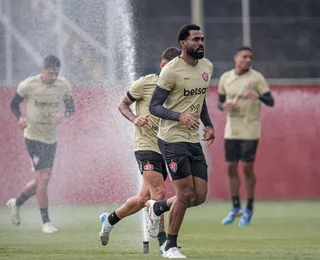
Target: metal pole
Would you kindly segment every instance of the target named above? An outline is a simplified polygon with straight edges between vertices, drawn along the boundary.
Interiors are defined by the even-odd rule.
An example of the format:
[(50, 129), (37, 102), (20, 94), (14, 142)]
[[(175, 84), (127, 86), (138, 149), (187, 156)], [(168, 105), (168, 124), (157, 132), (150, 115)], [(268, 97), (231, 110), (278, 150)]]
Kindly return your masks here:
[(200, 26), (202, 32), (205, 36), (204, 16), (203, 12), (204, 8), (204, 4), (203, 0), (191, 0), (191, 22)]
[[(9, 26), (4, 26), (5, 28), (5, 42), (6, 62), (6, 83), (7, 85), (11, 85), (13, 82), (13, 61), (12, 42), (12, 36), (11, 32), (8, 27)], [(9, 0), (5, 1), (4, 0), (5, 6), (5, 8), (4, 8), (7, 19), (9, 24), (11, 24), (11, 1)]]
[(65, 69), (66, 67), (64, 63), (64, 48), (63, 29), (62, 25), (63, 26), (61, 17), (63, 13), (62, 2), (61, 0), (57, 0), (57, 4), (59, 12), (58, 12), (56, 17), (57, 21), (57, 32), (58, 36), (57, 43), (57, 48), (58, 56), (61, 62), (62, 67), (61, 65), (60, 74), (63, 76), (65, 76)]
[(242, 0), (242, 33), (243, 45), (246, 46), (251, 46), (251, 32), (250, 13), (250, 0)]

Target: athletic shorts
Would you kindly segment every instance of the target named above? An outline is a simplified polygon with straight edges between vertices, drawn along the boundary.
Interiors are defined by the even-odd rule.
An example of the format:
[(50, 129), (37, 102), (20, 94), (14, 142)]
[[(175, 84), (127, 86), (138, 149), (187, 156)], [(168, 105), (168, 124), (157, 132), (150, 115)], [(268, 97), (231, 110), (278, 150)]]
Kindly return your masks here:
[(165, 159), (167, 168), (170, 174), (170, 178), (173, 180), (181, 179), (189, 176), (189, 175), (200, 178), (206, 181), (208, 180), (208, 173), (206, 160), (200, 143), (179, 142), (171, 143), (166, 142), (158, 138), (158, 144), (161, 152)]
[(154, 171), (159, 173), (163, 175), (163, 179), (166, 180), (167, 176), (167, 173), (164, 159), (163, 159), (162, 155), (154, 151), (148, 150), (144, 150), (146, 151), (135, 151), (135, 156), (141, 173), (142, 175), (144, 171)]
[(255, 159), (256, 154), (258, 145), (258, 140), (241, 140), (225, 139), (225, 157), (227, 162), (235, 162), (240, 160), (244, 162), (253, 162)]
[(26, 146), (32, 162), (33, 167), (35, 171), (48, 168), (51, 169), (53, 165), (55, 155), (56, 151), (56, 143), (52, 144), (48, 144), (41, 142), (33, 140), (27, 139), (25, 139)]

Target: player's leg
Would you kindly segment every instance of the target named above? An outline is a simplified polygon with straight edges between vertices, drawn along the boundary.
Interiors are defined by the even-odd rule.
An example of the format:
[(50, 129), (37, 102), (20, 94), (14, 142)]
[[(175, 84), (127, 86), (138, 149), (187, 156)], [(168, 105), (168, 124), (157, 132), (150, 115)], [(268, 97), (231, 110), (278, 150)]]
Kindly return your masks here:
[(51, 176), (51, 171), (53, 164), (56, 151), (56, 144), (48, 144), (36, 142), (36, 148), (34, 152), (32, 160), (33, 160), (36, 178), (35, 180), (36, 184), (36, 194), (41, 215), (43, 224), (43, 228), (42, 229), (44, 233), (52, 233), (58, 231), (53, 225), (50, 220), (48, 210), (48, 186)]
[(102, 213), (99, 217), (102, 225), (101, 230), (99, 234), (100, 241), (103, 246), (108, 244), (110, 234), (114, 226), (122, 219), (139, 211), (145, 207), (146, 202), (150, 199), (150, 195), (149, 188), (144, 179), (142, 185), (140, 189), (139, 194), (130, 198), (120, 207), (110, 214), (106, 213)]
[(36, 194), (36, 184), (35, 180), (32, 180), (25, 186), (22, 192), (19, 196), (18, 198), (12, 198), (8, 200), (7, 205), (11, 210), (11, 219), (13, 224), (17, 226), (20, 225), (21, 221), (20, 216), (20, 208), (24, 203), (26, 201), (31, 197)]
[(253, 213), (253, 205), (255, 192), (256, 182), (256, 176), (254, 172), (254, 162), (257, 149), (258, 145), (258, 140), (245, 140), (247, 141), (243, 141), (242, 146), (241, 160), (242, 160), (245, 177), (246, 181), (247, 197), (247, 206), (243, 215), (239, 223), (239, 226), (248, 226), (251, 222), (252, 217)]
[[(160, 201), (164, 200), (165, 196), (165, 184), (164, 182), (166, 175), (164, 177), (162, 173), (163, 165), (163, 161), (161, 156), (159, 153), (159, 160), (153, 160), (153, 163), (157, 163), (155, 167), (154, 171), (144, 171), (143, 174), (144, 179), (148, 186), (151, 195), (151, 199), (155, 201)], [(159, 242), (160, 252), (164, 250), (160, 247), (164, 247), (164, 245), (167, 239), (167, 237), (164, 226), (164, 215), (162, 215), (160, 219), (159, 226), (159, 232), (157, 236), (158, 242)]]
[(242, 210), (240, 200), (240, 180), (238, 172), (238, 162), (241, 157), (241, 141), (237, 140), (233, 140), (225, 139), (225, 156), (227, 164), (228, 177), (229, 181), (229, 185), (232, 201), (232, 208), (224, 219), (220, 222), (225, 225), (230, 224), (234, 221), (236, 217), (240, 216), (242, 214)]

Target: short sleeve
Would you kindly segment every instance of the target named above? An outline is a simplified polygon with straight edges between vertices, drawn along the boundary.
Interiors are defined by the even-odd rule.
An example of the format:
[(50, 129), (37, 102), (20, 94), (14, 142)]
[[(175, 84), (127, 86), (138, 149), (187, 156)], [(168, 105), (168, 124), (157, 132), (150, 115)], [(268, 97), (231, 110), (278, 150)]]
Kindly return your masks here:
[(159, 76), (159, 79), (157, 85), (161, 88), (165, 90), (170, 91), (174, 88), (175, 84), (175, 71), (169, 66), (165, 66), (162, 70)]
[(226, 77), (225, 75), (227, 74), (222, 74), (222, 75), (219, 80), (218, 85), (218, 93), (222, 95), (226, 95), (225, 87), (224, 86), (224, 82)]
[(258, 75), (258, 79), (257, 88), (259, 94), (262, 95), (270, 91), (270, 88), (266, 80), (263, 75), (259, 73)]
[(132, 97), (136, 100), (138, 100), (142, 99), (143, 95), (144, 85), (144, 81), (142, 76), (141, 78), (133, 82), (131, 86), (130, 87), (129, 92)]

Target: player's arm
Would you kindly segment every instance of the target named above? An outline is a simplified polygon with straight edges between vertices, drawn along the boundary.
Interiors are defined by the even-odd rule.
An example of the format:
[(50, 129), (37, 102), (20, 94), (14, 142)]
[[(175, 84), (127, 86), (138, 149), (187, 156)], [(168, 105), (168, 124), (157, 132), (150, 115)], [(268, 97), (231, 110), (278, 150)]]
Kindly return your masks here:
[(201, 111), (200, 118), (202, 122), (205, 127), (203, 130), (204, 130), (203, 139), (205, 141), (209, 141), (208, 147), (209, 146), (213, 143), (213, 142), (215, 138), (214, 127), (211, 121), (208, 111), (206, 103), (206, 100), (204, 100), (203, 106)]
[(224, 110), (223, 105), (225, 103), (226, 99), (226, 95), (220, 94), (219, 93), (217, 108), (218, 106), (218, 109), (222, 111)]
[(133, 120), (136, 116), (133, 112), (130, 107), (136, 100), (132, 97), (129, 91), (128, 91), (126, 96), (124, 96), (122, 100), (120, 102), (118, 106), (118, 109), (122, 115), (130, 121), (132, 122)]
[(73, 97), (69, 97), (69, 98), (63, 100), (65, 107), (65, 111), (64, 116), (68, 118), (72, 116), (73, 116), (74, 112), (75, 114), (75, 109), (74, 102), (72, 98)]
[(24, 100), (23, 97), (22, 97), (17, 93), (16, 93), (12, 100), (10, 104), (10, 108), (15, 117), (19, 120), (19, 119), (21, 116), (20, 103)]
[(164, 89), (159, 87), (157, 85), (153, 93), (149, 108), (151, 114), (158, 117), (163, 119), (176, 121), (180, 122), (180, 118), (179, 120), (181, 114), (178, 112), (173, 111), (164, 107), (163, 105), (167, 99), (170, 92), (170, 91)]
[(204, 100), (200, 116), (200, 118), (202, 122), (205, 127), (209, 127), (214, 128), (214, 127), (211, 121), (208, 111), (206, 103), (206, 100)]
[(274, 99), (270, 91), (265, 93), (261, 95), (259, 95), (260, 102), (261, 100), (265, 105), (273, 107), (271, 106), (274, 106)]
[(137, 116), (134, 114), (130, 107), (136, 100), (130, 93), (130, 91), (128, 91), (126, 96), (121, 100), (118, 106), (118, 109), (122, 115), (135, 125), (138, 126), (143, 126), (148, 123), (148, 121), (149, 115)]

